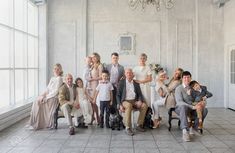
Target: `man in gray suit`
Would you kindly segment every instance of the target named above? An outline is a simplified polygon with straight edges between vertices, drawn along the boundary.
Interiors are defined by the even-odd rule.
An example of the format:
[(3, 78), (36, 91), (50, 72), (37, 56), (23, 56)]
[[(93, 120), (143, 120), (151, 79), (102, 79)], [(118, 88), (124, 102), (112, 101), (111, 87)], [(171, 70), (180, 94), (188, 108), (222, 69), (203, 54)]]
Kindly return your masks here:
[[(175, 95), (176, 103), (175, 112), (179, 115), (181, 123), (180, 125), (183, 134), (182, 137), (184, 141), (190, 141), (190, 139), (189, 134), (193, 134), (193, 130), (191, 126), (189, 129), (188, 121), (187, 116), (188, 118), (189, 113), (195, 115), (196, 115), (195, 111), (197, 108), (197, 106), (193, 106), (192, 104), (193, 100), (190, 94), (187, 93), (190, 91), (190, 87), (189, 84), (191, 80), (191, 73), (187, 71), (184, 71), (182, 74), (182, 84), (177, 87), (175, 91)], [(208, 112), (206, 108), (205, 109), (203, 112), (203, 118), (205, 118)], [(196, 123), (194, 124), (197, 124), (197, 120)]]
[(118, 63), (119, 58), (119, 54), (115, 52), (111, 54), (111, 64), (109, 64), (104, 68), (109, 72), (110, 76), (110, 82), (112, 83), (114, 90), (112, 91), (113, 93), (113, 105), (116, 109), (117, 107), (117, 102), (116, 97), (117, 87), (119, 82), (124, 76), (124, 67)]
[(143, 127), (144, 119), (148, 108), (147, 104), (146, 104), (140, 88), (139, 83), (135, 82), (133, 79), (134, 75), (132, 69), (128, 68), (126, 68), (125, 71), (125, 79), (122, 79), (119, 84), (117, 90), (117, 102), (119, 106), (121, 112), (125, 112), (124, 121), (124, 122), (126, 129), (126, 133), (131, 136), (135, 135), (134, 134), (131, 128), (131, 120), (132, 110), (135, 109), (139, 110), (139, 115), (137, 125), (138, 123), (136, 130), (143, 132), (145, 132), (145, 130)]

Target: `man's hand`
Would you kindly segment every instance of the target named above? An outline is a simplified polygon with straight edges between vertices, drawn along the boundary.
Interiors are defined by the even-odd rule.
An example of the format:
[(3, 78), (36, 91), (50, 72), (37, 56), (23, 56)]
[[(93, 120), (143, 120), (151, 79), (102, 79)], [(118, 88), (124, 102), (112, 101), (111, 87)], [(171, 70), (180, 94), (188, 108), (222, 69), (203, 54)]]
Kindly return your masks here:
[(125, 112), (125, 108), (121, 105), (120, 106), (120, 111), (124, 113)]
[(143, 102), (141, 101), (137, 101), (136, 103), (135, 101), (134, 107), (138, 109), (140, 109), (142, 106)]

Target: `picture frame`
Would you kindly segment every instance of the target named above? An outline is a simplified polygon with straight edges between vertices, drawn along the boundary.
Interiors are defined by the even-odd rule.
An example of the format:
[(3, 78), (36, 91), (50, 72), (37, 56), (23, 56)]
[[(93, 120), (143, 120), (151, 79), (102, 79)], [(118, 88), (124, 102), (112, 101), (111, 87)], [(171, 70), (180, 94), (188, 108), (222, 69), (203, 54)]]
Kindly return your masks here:
[(120, 33), (118, 42), (119, 46), (119, 54), (129, 55), (134, 54), (135, 54), (135, 35), (134, 33), (130, 33), (129, 32), (125, 33), (121, 34)]

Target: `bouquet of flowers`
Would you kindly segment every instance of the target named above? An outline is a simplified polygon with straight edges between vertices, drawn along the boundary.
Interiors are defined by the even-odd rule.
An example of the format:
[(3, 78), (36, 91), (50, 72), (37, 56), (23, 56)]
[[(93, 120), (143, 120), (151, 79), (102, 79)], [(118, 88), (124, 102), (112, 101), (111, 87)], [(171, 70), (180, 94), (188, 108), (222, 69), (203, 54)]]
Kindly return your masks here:
[(156, 73), (154, 74), (159, 74), (157, 73), (163, 70), (163, 68), (159, 65), (161, 64), (156, 64), (153, 63), (149, 64), (149, 66), (151, 70), (152, 71)]

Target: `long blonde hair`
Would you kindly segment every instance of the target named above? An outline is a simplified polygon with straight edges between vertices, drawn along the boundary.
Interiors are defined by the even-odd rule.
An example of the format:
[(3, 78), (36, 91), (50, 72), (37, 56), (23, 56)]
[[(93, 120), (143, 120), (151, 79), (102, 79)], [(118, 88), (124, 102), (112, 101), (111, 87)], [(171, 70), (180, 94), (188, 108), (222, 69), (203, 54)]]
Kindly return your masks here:
[(97, 52), (93, 52), (92, 55), (94, 55), (96, 57), (97, 61), (97, 63), (93, 63), (93, 65), (96, 69), (101, 63), (100, 59), (101, 60), (100, 56)]

